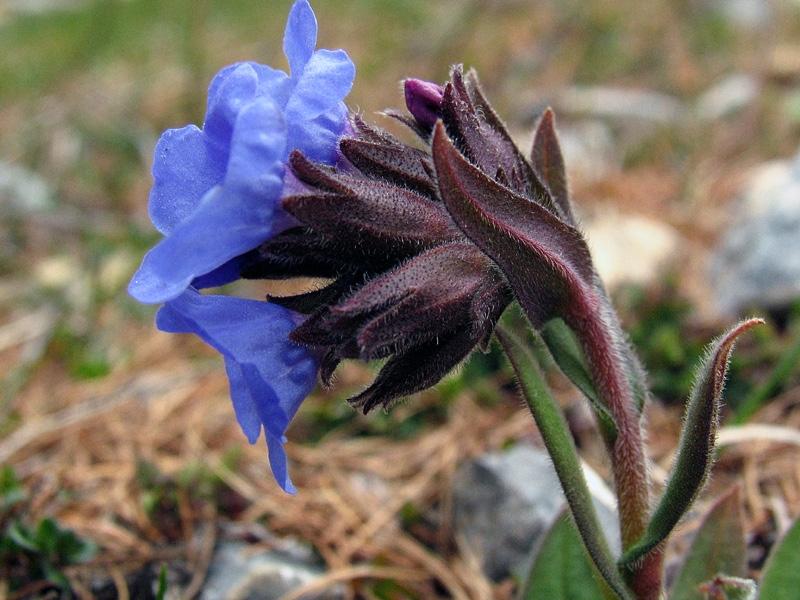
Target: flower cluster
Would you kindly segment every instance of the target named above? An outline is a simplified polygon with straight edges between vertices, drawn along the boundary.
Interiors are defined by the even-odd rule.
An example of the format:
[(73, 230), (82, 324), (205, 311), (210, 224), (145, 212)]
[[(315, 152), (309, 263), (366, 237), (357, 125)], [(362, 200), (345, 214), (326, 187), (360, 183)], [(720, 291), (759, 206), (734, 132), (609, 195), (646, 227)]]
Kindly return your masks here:
[(147, 254), (129, 286), (130, 295), (143, 303), (164, 303), (157, 316), (157, 325), (162, 331), (195, 333), (223, 354), (237, 420), (252, 444), (264, 429), (275, 479), (288, 491), (295, 491), (287, 475), (285, 454), (281, 445), (287, 425), (316, 382), (317, 362), (313, 354), (288, 339), (288, 332), (297, 325), (296, 315), (282, 307), (266, 302), (199, 293), (200, 289), (219, 286), (239, 278), (240, 267), (254, 248), (292, 224), (291, 218), (280, 209), (288, 156), (295, 148), (319, 162), (333, 163), (337, 156), (337, 141), (347, 126), (347, 109), (343, 102), (352, 85), (355, 67), (343, 51), (315, 50), (317, 29), (316, 18), (306, 0), (298, 0), (291, 9), (282, 45), (290, 66), (290, 74), (251, 61), (227, 66), (215, 76), (209, 88), (207, 110), (202, 129), (192, 125), (164, 132), (156, 147), (153, 168), (154, 183), (149, 204), (150, 219), (164, 238)]
[(339, 147), (344, 159), (335, 169), (312, 161), (300, 151), (293, 152), (289, 162), (298, 184), (282, 201), (282, 208), (300, 223), (262, 244), (255, 262), (244, 269), (242, 275), (249, 278), (324, 277), (333, 282), (314, 292), (271, 300), (309, 316), (289, 337), (305, 345), (322, 349), (321, 379), (327, 384), (340, 360), (389, 358), (372, 385), (350, 401), (366, 411), (434, 385), (480, 344), (488, 344), (496, 323), (516, 293), (537, 329), (550, 319), (565, 315), (575, 296), (594, 285), (594, 271), (585, 241), (575, 227), (563, 177), (563, 169), (550, 111), (540, 124), (533, 164), (522, 155), (483, 94), (474, 70), (464, 75), (458, 66), (445, 86), (413, 79), (405, 81), (406, 103), (411, 116), (389, 112), (415, 131), (425, 149), (407, 145), (386, 133), (367, 126), (357, 115)]
[[(314, 163), (297, 150), (289, 159), (294, 175), (305, 185), (283, 199), (282, 207), (302, 224), (262, 244), (257, 261), (242, 272), (245, 277), (274, 278), (284, 276), (325, 277), (334, 281), (322, 289), (298, 296), (270, 299), (310, 316), (290, 335), (295, 341), (324, 350), (321, 369), (323, 383), (328, 383), (340, 359), (357, 358), (365, 361), (389, 357), (373, 384), (350, 401), (368, 411), (434, 385), (457, 365), (481, 342), (488, 343), (496, 321), (511, 300), (509, 289), (489, 259), (461, 233), (442, 203), (431, 156), (363, 123), (359, 117), (353, 117), (354, 134), (341, 139), (340, 149), (347, 161), (335, 170)], [(415, 121), (408, 121), (416, 129), (423, 127)]]
[[(166, 132), (157, 145), (149, 214), (165, 238), (148, 253), (128, 289), (141, 302), (164, 303), (156, 319), (162, 331), (195, 333), (224, 355), (236, 417), (252, 443), (264, 429), (274, 474), (285, 490), (292, 490), (282, 444), (287, 425), (319, 377), (327, 385), (341, 359), (388, 359), (371, 386), (350, 400), (365, 411), (433, 386), (479, 346), (487, 346), (500, 316), (512, 300), (517, 299), (536, 328), (560, 316), (579, 332), (589, 313), (603, 308), (603, 298), (585, 242), (575, 226), (567, 195), (562, 161), (550, 111), (540, 120), (531, 160), (522, 155), (484, 95), (475, 74), (456, 67), (445, 86), (413, 79), (404, 82), (408, 115), (389, 112), (416, 133), (417, 145), (409, 145), (347, 113), (342, 100), (351, 87), (354, 66), (342, 51), (315, 50), (316, 22), (306, 0), (298, 0), (292, 8), (283, 43), (292, 75), (253, 63), (236, 64), (221, 71), (210, 85), (208, 110), (202, 130), (192, 126)], [(198, 289), (221, 285), (240, 277), (270, 279), (312, 277), (329, 281), (318, 289), (289, 297), (268, 297), (269, 302), (201, 294)]]

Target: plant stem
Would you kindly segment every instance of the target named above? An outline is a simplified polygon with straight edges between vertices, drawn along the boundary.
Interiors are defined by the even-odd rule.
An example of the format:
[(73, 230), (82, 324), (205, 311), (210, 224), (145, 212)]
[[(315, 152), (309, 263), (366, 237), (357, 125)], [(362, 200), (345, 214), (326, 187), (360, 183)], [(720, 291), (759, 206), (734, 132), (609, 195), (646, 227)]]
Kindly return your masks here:
[[(616, 317), (602, 293), (588, 295), (571, 307), (565, 321), (575, 332), (585, 351), (593, 377), (602, 401), (612, 414), (618, 434), (610, 448), (611, 463), (618, 503), (623, 553), (636, 544), (646, 532), (650, 508), (650, 486), (644, 440), (640, 417), (628, 378), (625, 353), (630, 351)], [(653, 552), (645, 557), (628, 575), (628, 580), (638, 600), (657, 600), (660, 594), (662, 557), (660, 552)]]
[(631, 599), (630, 594), (618, 570), (600, 526), (576, 448), (562, 413), (546, 386), (530, 351), (516, 336), (502, 327), (498, 327), (495, 333), (517, 377), (526, 402), (536, 422), (554, 466), (579, 532), (590, 555), (600, 573), (620, 598)]
[(590, 368), (601, 399), (610, 411), (618, 430), (618, 435), (611, 448), (611, 460), (619, 507), (623, 553), (643, 535), (646, 529), (650, 498), (649, 483), (642, 430), (625, 371), (621, 345), (608, 323), (609, 314), (601, 314), (602, 306), (577, 307), (568, 323), (576, 333), (586, 353)]

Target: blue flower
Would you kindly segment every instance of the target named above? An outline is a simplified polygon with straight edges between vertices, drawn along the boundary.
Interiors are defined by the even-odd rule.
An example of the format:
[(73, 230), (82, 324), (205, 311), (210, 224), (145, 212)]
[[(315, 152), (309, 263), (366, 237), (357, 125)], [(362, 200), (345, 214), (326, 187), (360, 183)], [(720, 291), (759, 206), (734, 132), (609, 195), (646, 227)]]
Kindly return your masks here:
[(171, 333), (194, 333), (224, 355), (226, 370), (230, 383), (230, 393), (238, 422), (251, 444), (256, 442), (263, 428), (268, 446), (271, 468), (278, 483), (290, 494), (296, 491), (288, 476), (286, 455), (282, 446), (285, 430), (302, 402), (312, 390), (316, 382), (317, 362), (304, 348), (289, 340), (288, 334), (297, 324), (288, 310), (267, 302), (215, 295), (203, 295), (191, 288), (179, 297), (165, 304), (157, 313), (156, 323), (159, 330)]
[(237, 420), (252, 444), (264, 429), (274, 475), (285, 491), (295, 491), (288, 477), (282, 442), (287, 425), (316, 382), (317, 361), (304, 349), (290, 341), (287, 334), (298, 324), (290, 310), (265, 302), (198, 293), (198, 289), (219, 286), (239, 278), (242, 256), (293, 223), (280, 207), (288, 156), (295, 148), (317, 161), (332, 164), (337, 156), (337, 143), (347, 124), (347, 108), (342, 101), (351, 88), (355, 70), (345, 51), (315, 50), (317, 27), (315, 16), (306, 0), (297, 0), (290, 12), (283, 43), (291, 74), (252, 62), (237, 63), (221, 70), (210, 83), (206, 116), (201, 130), (193, 125), (164, 132), (156, 146), (153, 169), (154, 182), (149, 201), (149, 215), (157, 230), (165, 236), (145, 257), (127, 290), (142, 303), (165, 303), (157, 314), (157, 327), (166, 332), (195, 333), (223, 354)]
[(291, 74), (252, 62), (234, 64), (217, 73), (209, 88), (207, 111), (202, 131), (193, 125), (164, 132), (156, 147), (153, 170), (154, 182), (148, 207), (152, 222), (165, 237), (145, 257), (129, 286), (129, 293), (143, 303), (161, 303), (179, 296), (193, 281), (196, 287), (216, 287), (239, 277), (236, 269), (226, 265), (273, 235), (286, 222), (277, 206), (283, 186), (284, 164), (293, 148), (314, 160), (330, 163), (336, 158), (336, 143), (346, 124), (347, 110), (342, 100), (353, 86), (354, 66), (344, 51), (314, 50), (317, 29), (315, 17), (306, 0), (298, 0), (291, 9), (284, 39), (284, 51), (290, 63)]

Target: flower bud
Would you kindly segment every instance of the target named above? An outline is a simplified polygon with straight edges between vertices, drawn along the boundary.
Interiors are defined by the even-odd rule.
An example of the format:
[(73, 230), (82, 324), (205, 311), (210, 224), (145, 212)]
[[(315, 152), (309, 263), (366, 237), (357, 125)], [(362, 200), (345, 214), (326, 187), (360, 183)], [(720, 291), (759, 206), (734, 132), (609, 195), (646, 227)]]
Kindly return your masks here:
[(442, 87), (434, 83), (412, 78), (404, 81), (405, 102), (408, 110), (417, 122), (425, 129), (431, 131), (440, 115), (440, 111), (444, 92)]

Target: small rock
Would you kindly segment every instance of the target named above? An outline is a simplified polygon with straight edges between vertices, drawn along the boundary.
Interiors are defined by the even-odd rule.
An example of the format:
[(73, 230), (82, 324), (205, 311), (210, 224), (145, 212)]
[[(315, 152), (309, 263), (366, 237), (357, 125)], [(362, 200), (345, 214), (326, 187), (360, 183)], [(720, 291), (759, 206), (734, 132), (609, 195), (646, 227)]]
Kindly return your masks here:
[(723, 17), (731, 24), (746, 29), (757, 29), (762, 28), (770, 24), (773, 19), (774, 13), (773, 8), (769, 0), (715, 0), (712, 5), (714, 10)]
[[(277, 600), (291, 591), (325, 574), (318, 566), (309, 562), (300, 561), (284, 553), (276, 551), (253, 553), (251, 545), (237, 541), (223, 541), (217, 549), (210, 565), (207, 579), (200, 596), (200, 600)], [(314, 593), (302, 596), (302, 600), (344, 600), (345, 590), (341, 584), (336, 584)]]
[(711, 262), (711, 278), (717, 304), (724, 314), (739, 314), (753, 307), (779, 309), (787, 307), (800, 297), (800, 152), (793, 160), (769, 162), (757, 169), (739, 201), (735, 223), (725, 235)]
[(754, 78), (744, 74), (735, 74), (723, 79), (715, 84), (698, 98), (696, 106), (696, 112), (699, 118), (706, 120), (715, 120), (733, 115), (745, 108), (756, 100), (760, 92), (760, 83)]
[(0, 212), (19, 212), (26, 213), (40, 211), (50, 208), (52, 204), (52, 191), (44, 179), (35, 173), (17, 165), (0, 161)]
[(34, 266), (31, 279), (37, 283), (43, 288), (58, 292), (69, 302), (72, 307), (79, 309), (87, 309), (92, 304), (95, 291), (95, 286), (90, 273), (78, 259), (70, 255), (57, 255), (43, 259)]
[(130, 277), (130, 274), (134, 272), (139, 261), (137, 256), (127, 250), (122, 249), (115, 252), (104, 258), (100, 266), (98, 274), (98, 283), (100, 288), (108, 295), (115, 293), (126, 284)]
[(567, 171), (571, 179), (578, 179), (586, 183), (596, 182), (604, 179), (614, 170), (620, 166), (621, 161), (611, 128), (601, 121), (594, 120), (581, 122), (570, 125), (559, 127), (558, 135)]
[(675, 261), (680, 256), (681, 240), (680, 234), (668, 224), (639, 215), (624, 214), (611, 207), (605, 207), (590, 215), (583, 224), (583, 229), (592, 253), (594, 264), (602, 280), (609, 289), (614, 289), (624, 284), (633, 284), (645, 286), (657, 283), (659, 278)]
[(662, 93), (645, 90), (615, 88), (599, 86), (573, 86), (562, 91), (556, 101), (556, 110), (625, 122), (632, 119), (637, 121), (664, 124), (673, 124), (679, 119), (684, 106), (677, 98)]
[[(484, 573), (496, 582), (527, 567), (530, 553), (551, 524), (566, 501), (548, 454), (531, 446), (521, 444), (506, 452), (487, 454), (465, 465), (456, 476), (453, 488), (453, 504), (454, 526), (457, 538), (464, 540), (468, 550), (480, 558)], [(600, 477), (588, 467), (584, 468), (601, 524), (615, 551), (619, 548), (619, 536), (614, 497)]]

